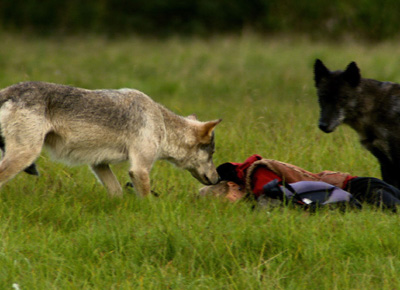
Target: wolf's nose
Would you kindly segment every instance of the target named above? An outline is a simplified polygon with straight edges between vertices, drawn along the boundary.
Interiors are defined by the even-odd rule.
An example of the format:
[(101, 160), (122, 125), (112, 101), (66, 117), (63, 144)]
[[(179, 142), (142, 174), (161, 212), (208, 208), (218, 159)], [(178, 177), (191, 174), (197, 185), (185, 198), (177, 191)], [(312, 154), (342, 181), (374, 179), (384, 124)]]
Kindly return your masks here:
[(212, 183), (206, 174), (203, 175), (204, 182), (205, 180), (204, 184), (209, 185), (213, 184)]
[(324, 122), (319, 122), (319, 129), (326, 133), (332, 132), (328, 129), (328, 124)]

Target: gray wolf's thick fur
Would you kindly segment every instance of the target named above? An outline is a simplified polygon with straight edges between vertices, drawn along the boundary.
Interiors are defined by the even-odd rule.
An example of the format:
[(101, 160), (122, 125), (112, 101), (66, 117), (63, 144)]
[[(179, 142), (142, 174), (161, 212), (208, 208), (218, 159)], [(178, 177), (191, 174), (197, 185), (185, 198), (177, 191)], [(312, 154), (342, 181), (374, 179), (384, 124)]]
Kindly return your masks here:
[(348, 124), (352, 128), (359, 134), (361, 144), (372, 153), (379, 161), (383, 180), (399, 188), (400, 188), (400, 85), (392, 82), (382, 82), (371, 79), (362, 78), (358, 67), (355, 62), (351, 62), (344, 71), (330, 71), (321, 61), (317, 59), (314, 65), (314, 78), (319, 100), (320, 110), (319, 128), (326, 133), (332, 132), (342, 123)]
[(184, 117), (176, 115), (141, 92), (131, 89), (109, 90), (89, 90), (56, 84), (40, 82), (23, 82), (6, 88), (0, 91), (0, 124), (5, 152), (0, 164), (0, 186), (20, 172), (32, 165), (45, 145), (54, 158), (70, 164), (89, 164), (94, 173), (107, 189), (111, 196), (122, 196), (122, 188), (110, 168), (109, 164), (125, 161), (130, 161), (129, 176), (138, 193), (142, 196), (150, 194), (150, 184), (149, 173), (154, 162), (159, 159), (165, 159), (188, 171), (203, 184), (216, 184), (219, 178), (212, 160), (215, 146), (214, 141), (214, 128), (221, 120), (200, 122), (194, 116)]

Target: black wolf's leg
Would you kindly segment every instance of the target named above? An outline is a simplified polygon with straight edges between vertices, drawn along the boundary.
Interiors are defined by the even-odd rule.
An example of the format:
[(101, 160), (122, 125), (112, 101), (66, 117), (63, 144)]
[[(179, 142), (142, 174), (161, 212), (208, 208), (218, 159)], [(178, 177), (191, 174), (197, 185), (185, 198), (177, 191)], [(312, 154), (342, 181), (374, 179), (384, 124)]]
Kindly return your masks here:
[(391, 209), (396, 212), (398, 206), (400, 210), (400, 190), (394, 187), (379, 179), (371, 177), (356, 177), (358, 178), (351, 179), (348, 183), (346, 189), (348, 191), (357, 199), (362, 202), (365, 202), (376, 205)]
[(398, 188), (399, 188), (399, 181), (397, 180), (399, 175), (397, 171), (396, 165), (395, 167), (393, 163), (388, 160), (383, 161), (379, 159), (378, 159), (380, 163), (381, 173), (383, 181), (384, 181)]
[(378, 160), (380, 164), (382, 179), (386, 182), (398, 188), (400, 188), (400, 167), (398, 166), (385, 155), (382, 151), (375, 147), (371, 148), (368, 148), (371, 152)]
[(27, 174), (39, 176), (39, 171), (38, 171), (35, 163), (32, 163), (31, 165), (24, 169), (24, 172), (29, 173)]
[(388, 183), (400, 189), (400, 151), (398, 147), (397, 148), (398, 141), (396, 140), (389, 140), (388, 143), (389, 143), (390, 153), (390, 166), (389, 164), (384, 168), (383, 169), (381, 165), (382, 175), (383, 176), (388, 179)]
[(398, 188), (400, 188), (399, 178), (400, 176), (400, 172), (398, 172), (398, 170), (397, 166), (396, 166), (390, 162), (383, 162), (380, 160), (379, 159), (380, 163), (381, 173), (383, 181), (384, 181)]
[(0, 148), (3, 153), (5, 152), (5, 146), (4, 139), (0, 134)]

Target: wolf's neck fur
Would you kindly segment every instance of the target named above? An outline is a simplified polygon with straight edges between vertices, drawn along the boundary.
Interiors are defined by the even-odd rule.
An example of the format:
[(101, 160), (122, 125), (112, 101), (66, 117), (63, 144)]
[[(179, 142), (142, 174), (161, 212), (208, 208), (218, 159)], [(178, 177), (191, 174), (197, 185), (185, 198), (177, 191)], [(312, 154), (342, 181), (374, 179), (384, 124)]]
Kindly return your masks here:
[(390, 97), (394, 94), (393, 89), (400, 89), (400, 86), (393, 86), (395, 83), (385, 82), (381, 82), (376, 80), (363, 78), (358, 90), (353, 98), (354, 102), (349, 106), (346, 114), (346, 118), (345, 122), (358, 132), (362, 132), (374, 122), (373, 120), (377, 118), (377, 114), (382, 113), (381, 106), (387, 102), (386, 99)]
[(190, 145), (190, 143), (195, 143), (194, 127), (189, 120), (181, 116), (177, 115), (163, 106), (159, 104), (160, 110), (164, 118), (165, 134), (164, 140), (163, 140), (160, 152), (160, 159), (165, 159), (179, 166), (180, 160), (185, 158), (185, 153)]

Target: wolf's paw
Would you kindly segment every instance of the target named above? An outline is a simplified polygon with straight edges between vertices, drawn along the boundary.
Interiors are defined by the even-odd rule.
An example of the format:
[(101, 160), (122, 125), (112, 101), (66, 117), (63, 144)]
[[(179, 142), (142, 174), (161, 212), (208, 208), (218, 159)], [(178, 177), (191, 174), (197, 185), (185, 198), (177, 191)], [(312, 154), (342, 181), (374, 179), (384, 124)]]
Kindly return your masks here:
[[(125, 188), (127, 188), (131, 191), (132, 189), (136, 189), (135, 188), (132, 182), (128, 182), (125, 184)], [(161, 195), (160, 194), (152, 190), (151, 189), (151, 194), (157, 197)]]

